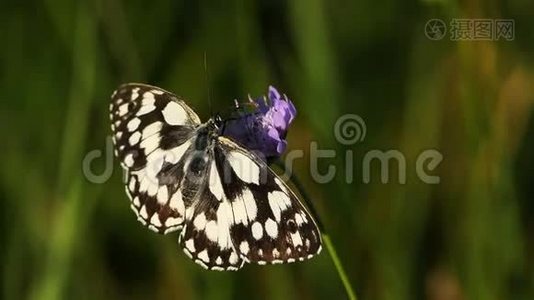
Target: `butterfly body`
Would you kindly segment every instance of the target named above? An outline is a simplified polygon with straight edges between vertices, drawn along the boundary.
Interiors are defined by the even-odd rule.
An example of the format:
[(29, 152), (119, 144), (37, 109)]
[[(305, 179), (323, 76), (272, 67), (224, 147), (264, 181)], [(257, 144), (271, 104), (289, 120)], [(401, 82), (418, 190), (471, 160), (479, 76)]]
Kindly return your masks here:
[(116, 155), (126, 171), (126, 192), (131, 201), (131, 207), (140, 222), (152, 230), (164, 234), (181, 229), (179, 242), (185, 253), (199, 265), (211, 270), (238, 270), (246, 262), (259, 264), (291, 262), (312, 257), (321, 250), (321, 238), (315, 222), (293, 192), (265, 163), (261, 158), (229, 138), (220, 135), (224, 121), (217, 115), (203, 124), (193, 111), (178, 96), (157, 87), (141, 84), (127, 84), (121, 86), (113, 93), (110, 114)]

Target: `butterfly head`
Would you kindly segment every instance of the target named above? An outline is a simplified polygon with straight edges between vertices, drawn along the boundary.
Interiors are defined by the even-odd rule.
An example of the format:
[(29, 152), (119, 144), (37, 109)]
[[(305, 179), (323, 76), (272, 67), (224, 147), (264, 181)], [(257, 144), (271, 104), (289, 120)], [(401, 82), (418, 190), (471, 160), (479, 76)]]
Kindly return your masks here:
[(216, 114), (206, 122), (206, 127), (205, 127), (210, 134), (209, 134), (212, 138), (216, 135), (218, 135), (221, 128), (224, 124), (224, 120), (223, 119), (219, 114)]
[(224, 122), (223, 118), (219, 114), (215, 114), (213, 118), (212, 118), (214, 125), (217, 129), (221, 127), (222, 126)]

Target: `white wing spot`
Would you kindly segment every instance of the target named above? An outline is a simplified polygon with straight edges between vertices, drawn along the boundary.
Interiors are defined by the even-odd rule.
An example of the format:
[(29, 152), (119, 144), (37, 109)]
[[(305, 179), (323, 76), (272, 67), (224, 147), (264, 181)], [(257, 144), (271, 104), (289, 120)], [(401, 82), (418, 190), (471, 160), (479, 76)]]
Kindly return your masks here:
[(132, 193), (135, 189), (136, 179), (135, 177), (131, 177), (130, 179), (129, 186), (130, 191), (132, 191)]
[(124, 159), (124, 163), (125, 163), (127, 167), (132, 167), (134, 164), (133, 155), (132, 153), (128, 153), (125, 157)]
[(154, 151), (159, 145), (160, 139), (159, 135), (154, 135), (142, 140), (140, 144), (140, 147), (144, 149), (145, 149), (145, 153), (150, 153)]
[(152, 181), (157, 183), (158, 181), (157, 176), (161, 170), (162, 169), (165, 158), (166, 151), (160, 149), (156, 149), (153, 151), (147, 157), (147, 164), (145, 168), (146, 176), (152, 179)]
[(217, 211), (218, 229), (218, 237), (217, 241), (220, 247), (224, 249), (228, 249), (232, 247), (233, 244), (230, 237), (229, 232), (230, 225), (233, 223), (232, 211), (229, 202), (224, 201), (219, 204)]
[(303, 220), (300, 214), (298, 213), (296, 213), (295, 216), (295, 220), (298, 226), (302, 226), (300, 225), (303, 224), (304, 221)]
[(227, 155), (227, 159), (235, 173), (243, 182), (250, 183), (259, 184), (259, 180), (260, 170), (259, 166), (250, 158), (244, 154), (238, 151), (232, 151)]
[(196, 252), (194, 244), (194, 240), (192, 239), (190, 239), (186, 241), (185, 245), (187, 249), (191, 252)]
[(143, 176), (140, 181), (139, 192), (146, 192), (148, 189), (149, 183), (150, 183), (148, 178), (145, 176)]
[(289, 194), (289, 193), (286, 187), (285, 186), (285, 185), (280, 179), (275, 177), (275, 182), (278, 186), (286, 195)]
[(164, 185), (160, 187), (157, 193), (157, 202), (162, 205), (164, 205), (167, 203), (168, 199), (168, 190), (166, 185)]
[(156, 195), (158, 191), (159, 187), (159, 184), (149, 183), (148, 190), (147, 189), (147, 194), (152, 197)]
[(178, 218), (168, 217), (166, 221), (165, 222), (165, 226), (167, 227), (171, 227), (179, 225), (181, 222), (182, 221)]
[(129, 132), (131, 132), (135, 131), (138, 127), (140, 125), (141, 121), (138, 117), (131, 119), (127, 124), (127, 128)]
[(181, 105), (173, 101), (170, 101), (165, 107), (162, 111), (163, 116), (166, 122), (170, 125), (184, 125), (188, 119), (188, 116), (186, 112)]
[(249, 246), (247, 241), (242, 241), (239, 247), (239, 248), (242, 254), (247, 255), (249, 251)]
[(208, 239), (214, 242), (216, 242), (218, 237), (218, 229), (216, 221), (212, 220), (206, 224), (205, 229), (206, 235)]
[(263, 229), (262, 225), (258, 222), (254, 222), (251, 228), (253, 237), (257, 240), (259, 240), (262, 238), (263, 234)]
[(295, 232), (297, 233), (291, 233), (291, 237), (294, 247), (303, 245), (303, 241), (302, 240), (299, 232)]
[(139, 110), (136, 115), (139, 116), (147, 114), (151, 112), (156, 108), (154, 105), (155, 99), (153, 94), (149, 92), (145, 92), (143, 95), (143, 99), (141, 108)]
[(229, 258), (229, 260), (230, 264), (234, 264), (237, 263), (238, 258), (236, 254), (234, 253), (236, 252), (232, 252)]
[(161, 224), (158, 214), (154, 213), (156, 214), (153, 214), (150, 220), (150, 223), (156, 226), (157, 227), (161, 227), (162, 224)]
[(139, 93), (138, 95), (139, 88), (134, 88), (133, 90), (132, 88), (131, 101), (132, 101), (136, 99), (139, 95)]
[(138, 132), (133, 133), (129, 138), (129, 144), (132, 146), (136, 145), (139, 141), (141, 137), (141, 133), (137, 131)]
[(280, 207), (279, 207), (277, 202), (272, 195), (272, 193), (269, 193), (268, 196), (269, 204), (272, 212), (274, 216), (276, 221), (279, 222), (281, 218), (281, 212)]
[(159, 120), (148, 125), (144, 128), (142, 132), (142, 136), (143, 140), (146, 139), (154, 134), (158, 133), (161, 130), (162, 124)]
[(186, 255), (187, 256), (191, 259), (193, 259), (193, 256), (192, 256), (190, 251), (186, 248), (183, 248), (183, 250)]
[(247, 225), (248, 224), (248, 220), (247, 213), (244, 202), (242, 196), (238, 196), (234, 202), (233, 201), (232, 206), (235, 222), (237, 224), (241, 223)]
[(125, 115), (128, 111), (128, 103), (126, 103), (121, 105), (120, 105), (117, 112), (118, 112), (119, 116), (121, 117)]
[(244, 189), (242, 194), (242, 198), (244, 202), (249, 221), (253, 221), (256, 219), (257, 215), (257, 207), (256, 202), (252, 193), (249, 189)]
[(211, 192), (218, 200), (222, 200), (224, 193), (220, 177), (214, 160), (211, 165), (210, 170), (210, 177), (209, 188)]
[(280, 222), (281, 218), (281, 212), (285, 211), (286, 209), (290, 207), (291, 203), (289, 197), (285, 194), (279, 191), (275, 191), (273, 192), (268, 193), (268, 199), (270, 207), (277, 222)]
[(207, 263), (209, 262), (209, 259), (208, 254), (206, 249), (205, 249), (199, 253), (198, 256), (201, 260)]
[(273, 220), (269, 218), (268, 218), (266, 222), (265, 223), (265, 229), (267, 233), (271, 238), (275, 239), (278, 235), (278, 228), (277, 223)]
[(138, 217), (138, 219), (137, 220), (142, 223), (142, 224), (146, 226), (147, 223), (146, 223), (145, 219), (141, 218), (143, 217)]
[(199, 213), (194, 220), (193, 225), (194, 223), (195, 228), (199, 231), (204, 230), (205, 227), (207, 222), (206, 221), (205, 214), (203, 213)]
[(136, 196), (133, 200), (133, 203), (135, 207), (139, 207), (140, 205), (139, 197)]
[(146, 210), (146, 206), (144, 204), (141, 208), (140, 213), (139, 213), (142, 218), (144, 219), (148, 219), (148, 215)]
[(308, 222), (306, 214), (302, 213), (300, 215), (303, 220), (303, 223), (307, 223)]
[(182, 195), (180, 190), (179, 190), (175, 192), (171, 198), (170, 203), (169, 201), (169, 206), (183, 216), (185, 213), (185, 204), (182, 198)]
[(217, 265), (221, 265), (222, 263), (222, 259), (219, 255), (219, 258), (218, 256), (215, 262)]

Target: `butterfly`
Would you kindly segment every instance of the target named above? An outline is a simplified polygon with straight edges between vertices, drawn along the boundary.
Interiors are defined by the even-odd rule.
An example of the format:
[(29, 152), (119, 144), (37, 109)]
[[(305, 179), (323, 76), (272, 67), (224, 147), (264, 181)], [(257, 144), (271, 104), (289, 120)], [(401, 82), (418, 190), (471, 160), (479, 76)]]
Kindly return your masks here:
[(180, 230), (179, 244), (185, 253), (196, 263), (209, 270), (238, 270), (246, 263), (266, 264), (287, 263), (308, 259), (321, 252), (321, 236), (315, 221), (290, 188), (260, 157), (230, 138), (221, 135), (221, 129), (225, 122), (218, 114), (203, 124), (197, 115), (180, 97), (160, 88), (144, 84), (130, 83), (120, 86), (112, 95), (109, 109), (115, 154), (125, 172), (125, 191), (130, 200), (132, 209), (141, 223), (157, 233), (165, 234)]

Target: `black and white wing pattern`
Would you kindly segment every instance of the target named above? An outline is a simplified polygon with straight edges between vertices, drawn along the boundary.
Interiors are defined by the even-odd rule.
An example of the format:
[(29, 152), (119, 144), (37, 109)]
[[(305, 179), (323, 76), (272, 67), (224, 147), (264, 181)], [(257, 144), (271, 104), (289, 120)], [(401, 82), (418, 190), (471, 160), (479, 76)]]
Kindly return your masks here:
[(126, 192), (131, 201), (131, 206), (139, 221), (156, 232), (165, 233), (181, 229), (179, 242), (185, 253), (197, 263), (207, 269), (216, 270), (237, 270), (247, 263), (265, 264), (291, 262), (310, 258), (321, 251), (321, 235), (314, 220), (287, 185), (268, 167), (262, 159), (230, 139), (219, 135), (220, 122), (216, 118), (202, 124), (197, 115), (179, 98), (171, 93), (156, 87), (140, 84), (128, 84), (120, 86), (112, 96), (110, 111), (115, 152), (127, 174)]
[(315, 222), (297, 197), (281, 179), (255, 154), (245, 149), (226, 137), (218, 137), (218, 145), (215, 149), (215, 157), (218, 164), (220, 174), (224, 174), (222, 180), (225, 198), (231, 208), (233, 218), (230, 228), (230, 233), (232, 240), (242, 259), (250, 263), (265, 264), (288, 263), (308, 259), (321, 252), (321, 235)]
[(286, 184), (258, 157), (226, 137), (218, 137), (208, 164), (207, 181), (194, 205), (186, 213), (185, 225), (180, 236), (180, 243), (185, 253), (197, 263), (207, 269), (216, 270), (237, 270), (245, 263), (269, 264), (285, 263), (308, 259), (321, 251), (321, 236), (313, 219)]
[(184, 220), (185, 208), (193, 199), (182, 194), (181, 186), (185, 168), (184, 155), (193, 151), (192, 146), (196, 137), (195, 130), (200, 124), (199, 118), (183, 101), (173, 94), (157, 87), (141, 84), (126, 84), (121, 86), (113, 93), (110, 108), (110, 116), (116, 155), (122, 166), (127, 171), (126, 192), (131, 201), (131, 207), (138, 217), (138, 220), (153, 230), (162, 233), (170, 232), (180, 228)]

